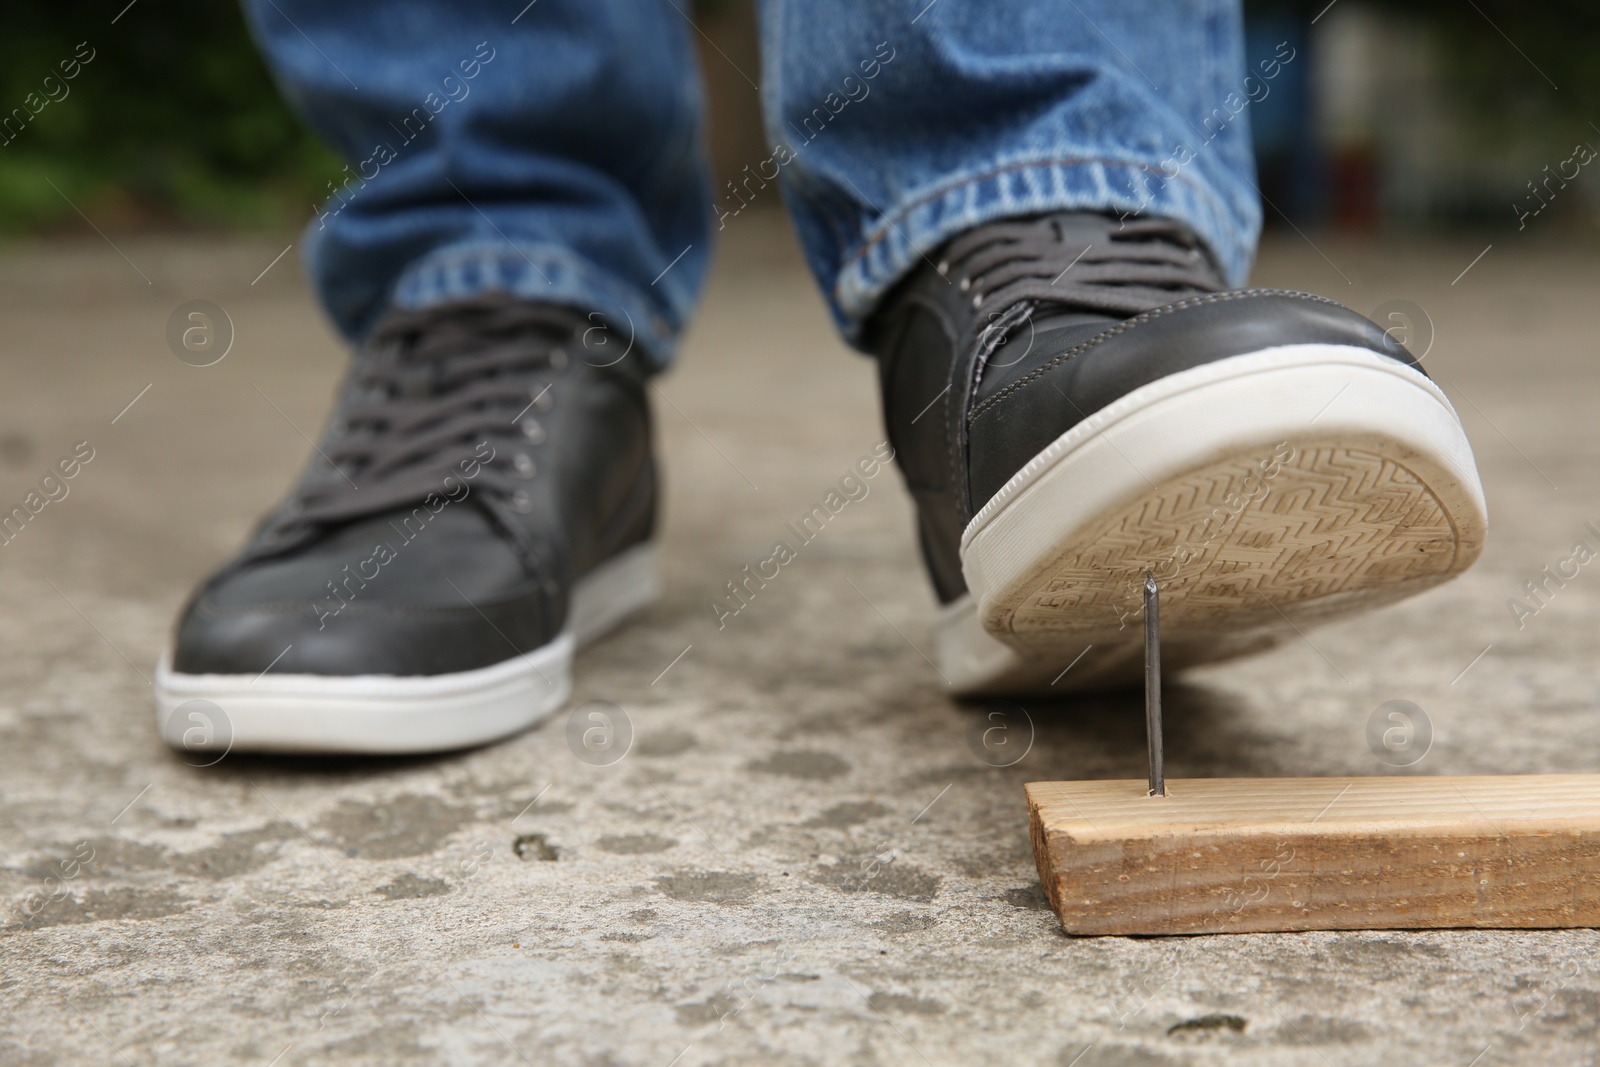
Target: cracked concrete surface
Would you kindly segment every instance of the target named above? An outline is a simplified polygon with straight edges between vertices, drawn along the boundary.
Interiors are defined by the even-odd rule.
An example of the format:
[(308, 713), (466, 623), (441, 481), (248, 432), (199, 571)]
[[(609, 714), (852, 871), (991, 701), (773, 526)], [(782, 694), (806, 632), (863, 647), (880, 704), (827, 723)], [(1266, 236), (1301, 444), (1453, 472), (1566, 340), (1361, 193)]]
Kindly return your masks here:
[[(729, 226), (710, 296), (656, 405), (667, 473), (665, 600), (579, 659), (575, 714), (619, 706), (634, 732), (628, 755), (606, 766), (580, 761), (568, 744), (569, 712), (504, 744), (436, 758), (366, 760), (229, 757), (206, 769), (186, 765), (157, 741), (147, 681), (181, 599), (294, 476), (328, 401), (342, 355), (287, 258), (251, 285), (286, 240), (118, 239), (149, 285), (105, 244), (23, 246), (0, 259), (6, 389), (0, 400), (0, 501), (18, 501), (78, 440), (95, 456), (0, 556), (0, 960), (0, 1062), (163, 1064), (901, 1064), (1179, 1065), (1184, 1064), (1594, 1063), (1600, 995), (1593, 931), (1369, 933), (1070, 940), (1043, 904), (1029, 850), (1021, 784), (1037, 778), (1141, 776), (1142, 720), (1137, 696), (971, 709), (947, 702), (925, 658), (932, 601), (912, 548), (908, 500), (887, 472), (719, 630), (712, 599), (880, 440), (871, 367), (837, 343), (779, 219), (750, 215)], [(1489, 489), (1493, 530), (1483, 561), (1463, 580), (1267, 656), (1189, 674), (1168, 696), (1171, 776), (1594, 771), (1600, 580), (1585, 569), (1518, 622), (1507, 602), (1600, 520), (1593, 250), (1505, 240), (1451, 285), (1481, 247), (1474, 241), (1373, 246), (1291, 237), (1268, 244), (1255, 281), (1325, 292), (1369, 313), (1391, 299), (1421, 306), (1435, 334), (1427, 362), (1462, 411)], [(1420, 704), (1437, 733), (1430, 753), (1403, 773), (1378, 762), (1364, 740), (1372, 710), (1394, 697)], [(193, 297), (223, 305), (237, 336), (216, 366), (193, 368), (167, 351), (168, 314)], [(1023, 758), (1010, 767), (972, 744), (998, 710)]]

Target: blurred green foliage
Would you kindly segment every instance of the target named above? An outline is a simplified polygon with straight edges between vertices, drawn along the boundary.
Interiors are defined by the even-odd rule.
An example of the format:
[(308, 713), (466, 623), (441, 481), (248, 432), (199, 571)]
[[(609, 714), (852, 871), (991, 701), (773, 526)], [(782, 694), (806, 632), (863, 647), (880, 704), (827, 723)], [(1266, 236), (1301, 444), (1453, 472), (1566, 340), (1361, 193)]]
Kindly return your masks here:
[(1557, 139), (1551, 147), (1570, 146), (1570, 138), (1593, 128), (1591, 122), (1600, 122), (1600, 5), (1593, 0), (1539, 0), (1533, 3), (1502, 0), (1403, 0), (1384, 7), (1424, 18), (1439, 34), (1445, 58), (1447, 86), (1458, 94), (1462, 108), (1472, 116), (1481, 141), (1488, 145), (1531, 131)]
[[(234, 5), (200, 0), (141, 0), (112, 22), (126, 1), (55, 0), (47, 4), (11, 4), (0, 32), (0, 119), (8, 120), (0, 129), (0, 231), (40, 230), (77, 218), (68, 196), (102, 226), (177, 225), (273, 226), (304, 220), (339, 164), (283, 105)], [(68, 80), (74, 57), (89, 57)]]

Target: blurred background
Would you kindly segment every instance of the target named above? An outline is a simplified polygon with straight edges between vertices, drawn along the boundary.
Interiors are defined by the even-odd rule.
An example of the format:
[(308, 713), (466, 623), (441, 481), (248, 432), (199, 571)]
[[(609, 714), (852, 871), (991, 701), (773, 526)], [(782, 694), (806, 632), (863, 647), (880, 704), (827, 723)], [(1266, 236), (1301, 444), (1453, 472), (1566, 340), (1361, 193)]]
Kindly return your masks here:
[[(1531, 203), (1530, 177), (1558, 171), (1580, 141), (1600, 145), (1600, 10), (1581, 0), (1518, 4), (1488, 0), (1311, 0), (1250, 0), (1247, 54), (1253, 66), (1286, 41), (1297, 56), (1249, 107), (1270, 225), (1366, 232), (1436, 227), (1516, 227), (1518, 205)], [(69, 199), (105, 231), (184, 228), (279, 230), (304, 223), (340, 171), (341, 163), (294, 119), (277, 96), (234, 4), (167, 0), (157, 17), (120, 17), (112, 34), (85, 30), (105, 25), (106, 3), (64, 2), (15, 6), (0, 40), (0, 100), (20, 105), (0, 120), (0, 235), (74, 233), (87, 229)], [(765, 152), (757, 104), (735, 69), (757, 69), (752, 0), (703, 0), (695, 6), (713, 108), (711, 137), (721, 181)], [(1590, 231), (1600, 219), (1600, 181), (1578, 182), (1540, 221), (1551, 229), (1554, 215)], [(89, 35), (81, 60), (93, 76), (71, 79), (59, 101), (40, 91), (58, 57), (72, 56)]]
[[(949, 702), (926, 656), (935, 606), (917, 558), (911, 504), (889, 473), (724, 629), (711, 604), (881, 438), (875, 368), (840, 343), (773, 196), (728, 224), (680, 362), (651, 385), (665, 477), (663, 602), (579, 658), (573, 710), (502, 744), (434, 759), (318, 762), (239, 758), (192, 767), (159, 741), (148, 687), (174, 618), (197, 579), (229, 557), (307, 459), (348, 354), (305, 285), (298, 236), (343, 166), (282, 105), (231, 0), (56, 0), (8, 6), (0, 46), (0, 513), (27, 499), (59, 458), (93, 451), (93, 461), (0, 555), (0, 1065), (125, 1064), (678, 1063), (1241, 1064), (1594, 1063), (1600, 933), (1452, 931), (1163, 939), (1064, 939), (1038, 888), (1021, 788), (1030, 779), (1142, 777), (1145, 749), (1139, 696), (1029, 707), (1024, 756), (991, 763), (992, 710)], [(1575, 544), (1600, 545), (1600, 348), (1593, 309), (1600, 273), (1600, 162), (1600, 12), (1595, 0), (1249, 3), (1248, 62), (1295, 51), (1244, 110), (1256, 134), (1268, 223), (1253, 281), (1328, 295), (1400, 332), (1462, 415), (1490, 500), (1491, 534), (1481, 562), (1458, 581), (1261, 656), (1192, 672), (1168, 690), (1168, 773), (1173, 777), (1600, 772), (1600, 564), (1568, 575)], [(746, 73), (759, 70), (752, 0), (696, 4), (719, 183), (769, 152)], [(628, 757), (606, 767), (578, 759), (567, 732), (590, 699), (626, 709), (637, 732)], [(1397, 698), (1425, 712), (1429, 742), (1403, 767), (1369, 740)], [(98, 857), (65, 887), (47, 880), (82, 842)], [(199, 300), (213, 312), (204, 353), (182, 341)], [(781, 945), (786, 973), (734, 998)]]

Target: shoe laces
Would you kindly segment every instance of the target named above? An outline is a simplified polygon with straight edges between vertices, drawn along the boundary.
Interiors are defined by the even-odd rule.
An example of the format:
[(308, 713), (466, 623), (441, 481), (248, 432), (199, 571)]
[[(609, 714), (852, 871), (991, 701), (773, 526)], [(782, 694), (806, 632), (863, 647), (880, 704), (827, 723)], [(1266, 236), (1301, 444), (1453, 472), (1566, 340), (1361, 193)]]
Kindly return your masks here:
[(1025, 302), (1127, 317), (1194, 295), (1223, 290), (1223, 283), (1192, 230), (1179, 223), (1156, 217), (1121, 223), (1107, 216), (1073, 213), (983, 225), (951, 241), (937, 270), (948, 279), (954, 271), (961, 291), (970, 294), (974, 310), (989, 309), (992, 319)]
[(556, 378), (568, 365), (588, 323), (577, 310), (522, 301), (502, 294), (489, 295), (424, 310), (393, 310), (378, 324), (352, 370), (338, 408), (309, 471), (279, 515), (278, 539), (292, 530), (336, 524), (438, 496), (455, 499), (462, 485), (503, 498), (515, 513), (531, 511), (531, 498), (524, 488), (538, 471), (532, 453), (545, 439), (544, 415), (555, 404)]

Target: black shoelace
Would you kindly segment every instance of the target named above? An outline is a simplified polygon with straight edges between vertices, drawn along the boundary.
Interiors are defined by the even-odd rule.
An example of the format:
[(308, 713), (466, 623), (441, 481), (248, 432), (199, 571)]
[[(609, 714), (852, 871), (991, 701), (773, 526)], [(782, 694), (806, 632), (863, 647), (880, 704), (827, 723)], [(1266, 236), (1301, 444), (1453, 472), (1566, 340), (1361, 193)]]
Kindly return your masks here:
[(281, 514), (276, 542), (293, 533), (424, 501), (431, 494), (451, 498), (465, 483), (471, 492), (496, 494), (515, 511), (527, 511), (529, 499), (524, 487), (537, 471), (531, 448), (545, 439), (541, 416), (555, 403), (556, 377), (578, 353), (569, 353), (586, 324), (579, 312), (493, 295), (466, 302), (418, 311), (393, 311), (379, 324), (353, 370), (336, 417), (318, 449), (319, 457)]
[(977, 228), (949, 243), (939, 271), (972, 295), (973, 308), (1001, 315), (1026, 302), (1032, 309), (1044, 304), (1120, 316), (1134, 315), (1190, 296), (1220, 291), (1224, 286), (1190, 229), (1163, 219), (1142, 219), (1124, 222), (1098, 215), (1074, 214), (992, 224)]

